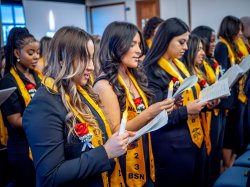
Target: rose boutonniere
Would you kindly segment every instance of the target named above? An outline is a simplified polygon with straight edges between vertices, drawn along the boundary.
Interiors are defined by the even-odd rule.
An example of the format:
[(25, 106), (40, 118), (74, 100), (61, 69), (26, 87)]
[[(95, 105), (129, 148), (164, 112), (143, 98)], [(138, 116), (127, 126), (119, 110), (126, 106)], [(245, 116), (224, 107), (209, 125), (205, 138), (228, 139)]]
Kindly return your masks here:
[(143, 101), (141, 97), (134, 99), (134, 102), (136, 106), (137, 112), (137, 113), (141, 113), (145, 108), (144, 103), (143, 105)]
[(74, 131), (77, 136), (78, 137), (80, 141), (84, 143), (83, 146), (82, 150), (80, 151), (84, 152), (87, 146), (90, 148), (94, 148), (94, 147), (91, 142), (92, 140), (92, 134), (90, 133), (89, 132), (87, 123), (76, 123), (74, 126)]
[(142, 100), (139, 96), (139, 98), (134, 99), (134, 102), (136, 106), (140, 106), (138, 105), (142, 104)]
[(171, 81), (172, 80), (174, 84), (173, 89), (174, 92), (177, 90), (180, 85), (180, 81), (177, 79), (179, 78), (173, 77), (172, 77)]
[(32, 99), (34, 95), (35, 95), (36, 91), (36, 86), (30, 83), (30, 84), (25, 85), (26, 89), (31, 97)]
[(240, 59), (244, 56), (242, 52), (240, 50), (238, 53), (238, 56)]
[(203, 80), (199, 81), (199, 84), (201, 88), (203, 88), (207, 87), (207, 81), (206, 80)]
[(213, 65), (214, 69), (216, 69), (219, 65), (216, 61)]

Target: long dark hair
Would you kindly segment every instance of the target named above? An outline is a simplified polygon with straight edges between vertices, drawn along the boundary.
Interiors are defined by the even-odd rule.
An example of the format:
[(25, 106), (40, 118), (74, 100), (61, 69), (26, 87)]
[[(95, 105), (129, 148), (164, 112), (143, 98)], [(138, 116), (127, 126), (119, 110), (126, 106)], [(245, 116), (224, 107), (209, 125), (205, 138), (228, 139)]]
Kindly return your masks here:
[[(142, 52), (141, 57), (145, 51), (145, 47), (142, 35), (138, 28), (134, 25), (130, 23), (124, 22), (119, 22), (115, 21), (108, 25), (105, 30), (100, 43), (100, 47), (99, 60), (101, 64), (101, 70), (106, 74), (106, 78), (112, 86), (112, 87), (118, 98), (119, 104), (122, 113), (124, 111), (126, 102), (126, 95), (124, 89), (118, 81), (118, 69), (122, 62), (122, 58), (125, 53), (130, 49), (133, 39), (138, 32), (139, 34), (141, 43), (140, 47)], [(138, 68), (128, 68), (129, 72), (136, 78), (137, 82), (140, 87), (144, 92), (150, 101), (150, 93), (147, 87), (147, 80), (142, 68), (139, 64)]]
[(172, 39), (185, 33), (190, 31), (189, 28), (186, 23), (181, 20), (177, 18), (172, 18), (165, 20), (159, 27), (157, 32), (155, 36), (151, 47), (145, 58), (143, 63), (146, 69), (151, 67), (154, 71), (155, 76), (160, 77), (165, 81), (169, 80), (168, 79), (165, 72), (160, 68), (157, 62), (163, 56), (167, 50)]
[(8, 74), (11, 68), (11, 67), (15, 66), (16, 62), (17, 62), (17, 58), (14, 54), (14, 50), (16, 49), (20, 50), (26, 45), (30, 43), (38, 41), (34, 38), (34, 36), (30, 34), (27, 28), (26, 28), (15, 27), (11, 29), (9, 33), (5, 50), (5, 54), (6, 62), (4, 74)]
[(150, 39), (158, 25), (164, 21), (164, 20), (158, 17), (153, 17), (149, 19), (146, 23), (145, 27), (143, 29), (143, 36), (145, 40)]
[(195, 59), (199, 51), (199, 45), (201, 42), (203, 46), (203, 42), (204, 43), (202, 39), (196, 35), (190, 35), (188, 42), (188, 49), (185, 53), (183, 57), (183, 59), (185, 62), (187, 66), (189, 72), (193, 75), (197, 73), (195, 69)]
[(215, 32), (211, 27), (202, 25), (200, 26), (199, 26), (194, 29), (193, 30), (191, 33), (192, 35), (196, 35), (202, 38), (204, 43), (205, 51), (205, 52), (207, 56), (212, 55), (210, 54), (209, 53), (209, 48), (211, 40), (211, 37), (214, 32)]
[[(234, 40), (235, 36), (236, 37), (242, 27), (242, 31), (243, 29), (243, 25), (240, 19), (236, 17), (232, 16), (229, 15), (229, 16), (224, 17), (220, 25), (219, 31), (218, 34), (218, 38), (222, 37), (223, 38), (228, 42), (234, 53), (235, 57), (237, 57), (239, 50), (237, 45)], [(238, 58), (234, 58), (237, 60), (235, 61), (238, 61)], [(239, 62), (235, 62), (237, 63)]]

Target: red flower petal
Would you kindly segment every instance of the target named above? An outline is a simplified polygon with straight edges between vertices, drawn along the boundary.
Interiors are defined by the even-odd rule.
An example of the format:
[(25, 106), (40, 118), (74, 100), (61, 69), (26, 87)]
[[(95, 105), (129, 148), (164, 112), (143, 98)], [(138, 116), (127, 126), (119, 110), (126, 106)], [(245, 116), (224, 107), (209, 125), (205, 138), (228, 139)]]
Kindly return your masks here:
[(213, 66), (215, 68), (216, 68), (220, 65), (218, 63), (214, 63)]
[(85, 135), (89, 133), (88, 128), (86, 123), (76, 123), (74, 127), (76, 135), (80, 137)]
[(142, 103), (142, 99), (140, 97), (135, 99), (134, 98), (134, 102), (136, 106), (138, 106)]
[(173, 84), (174, 83), (178, 81), (178, 78), (174, 77), (172, 77)]
[(36, 89), (36, 86), (32, 84), (28, 84), (25, 86), (27, 90), (34, 89)]
[(238, 57), (241, 58), (243, 57), (243, 53), (240, 51), (239, 50)]
[(206, 80), (201, 80), (199, 83), (200, 86), (203, 87), (206, 85)]

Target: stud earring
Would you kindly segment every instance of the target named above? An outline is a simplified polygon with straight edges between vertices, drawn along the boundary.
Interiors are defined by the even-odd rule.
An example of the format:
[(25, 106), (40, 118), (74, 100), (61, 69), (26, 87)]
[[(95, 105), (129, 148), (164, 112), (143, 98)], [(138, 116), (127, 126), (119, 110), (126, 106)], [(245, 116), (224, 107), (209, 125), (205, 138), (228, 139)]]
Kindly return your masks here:
[(17, 58), (17, 62), (19, 63), (20, 62), (20, 58)]

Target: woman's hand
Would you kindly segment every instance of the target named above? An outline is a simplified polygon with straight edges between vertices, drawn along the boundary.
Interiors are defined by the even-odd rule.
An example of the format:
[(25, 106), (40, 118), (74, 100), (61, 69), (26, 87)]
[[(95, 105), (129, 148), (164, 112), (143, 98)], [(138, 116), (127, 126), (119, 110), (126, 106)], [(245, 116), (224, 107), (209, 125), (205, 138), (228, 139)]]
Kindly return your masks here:
[(207, 102), (199, 102), (199, 101), (198, 99), (193, 101), (189, 103), (188, 102), (187, 109), (188, 114), (192, 115), (196, 115), (199, 114), (202, 109), (206, 106)]
[(181, 96), (179, 97), (175, 100), (175, 107), (178, 108), (182, 106), (183, 106), (183, 97)]
[(209, 101), (206, 106), (207, 106), (208, 109), (212, 109), (220, 103), (220, 99), (216, 99)]
[(133, 132), (125, 131), (122, 135), (118, 135), (118, 132), (114, 133), (108, 140), (104, 145), (104, 147), (107, 153), (109, 159), (113, 158), (118, 157), (126, 153), (127, 150), (128, 138), (135, 135), (135, 133)]
[(174, 106), (174, 98), (168, 98), (170, 99), (166, 99), (160, 102), (158, 102), (152, 105), (147, 109), (149, 113), (149, 114), (151, 117), (151, 119), (158, 115), (161, 111), (165, 109), (168, 113), (172, 111)]

